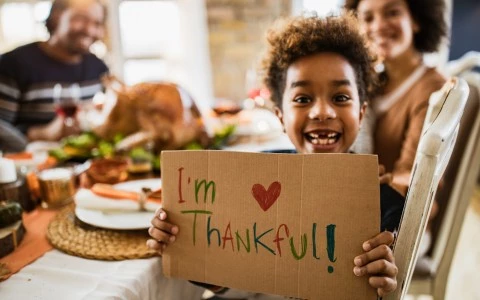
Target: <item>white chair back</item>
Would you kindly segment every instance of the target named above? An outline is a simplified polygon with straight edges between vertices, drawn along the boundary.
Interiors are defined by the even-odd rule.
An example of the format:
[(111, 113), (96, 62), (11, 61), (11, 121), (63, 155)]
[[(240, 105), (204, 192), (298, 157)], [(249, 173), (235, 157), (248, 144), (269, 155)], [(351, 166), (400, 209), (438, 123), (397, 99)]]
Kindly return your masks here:
[(417, 150), (405, 206), (397, 238), (394, 247), (394, 254), (396, 263), (399, 270), (397, 277), (398, 286), (396, 291), (384, 298), (391, 300), (401, 299), (406, 295), (412, 276), (417, 257), (420, 241), (425, 231), (429, 215), (439, 181), (450, 158), (456, 139), (460, 122), (469, 92), (468, 86), (463, 79), (453, 78), (446, 83), (440, 92), (432, 95), (423, 130)]

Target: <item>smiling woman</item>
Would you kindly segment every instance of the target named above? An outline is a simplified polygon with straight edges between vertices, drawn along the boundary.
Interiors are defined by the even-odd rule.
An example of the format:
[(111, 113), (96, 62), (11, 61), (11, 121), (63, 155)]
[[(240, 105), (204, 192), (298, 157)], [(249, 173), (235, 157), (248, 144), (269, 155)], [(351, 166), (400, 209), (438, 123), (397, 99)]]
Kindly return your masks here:
[(356, 13), (360, 22), (360, 28), (366, 36), (371, 50), (376, 53), (381, 73), (382, 82), (376, 97), (372, 99), (366, 114), (366, 120), (373, 125), (371, 129), (374, 141), (373, 152), (378, 155), (380, 164), (384, 165), (387, 172), (391, 172), (393, 176), (393, 183), (397, 189), (405, 193), (409, 182), (410, 175), (427, 109), (430, 95), (441, 88), (445, 81), (444, 77), (433, 68), (425, 66), (422, 54), (437, 51), (446, 35), (446, 23), (444, 17), (445, 4), (443, 0), (426, 0), (422, 1), (408, 0), (347, 0), (345, 6)]

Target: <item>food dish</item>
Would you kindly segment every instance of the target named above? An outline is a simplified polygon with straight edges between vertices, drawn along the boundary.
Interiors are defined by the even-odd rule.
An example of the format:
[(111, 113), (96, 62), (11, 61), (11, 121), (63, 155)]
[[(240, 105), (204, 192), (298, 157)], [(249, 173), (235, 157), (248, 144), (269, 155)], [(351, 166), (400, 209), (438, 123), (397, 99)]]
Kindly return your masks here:
[(233, 136), (243, 136), (251, 138), (256, 138), (260, 137), (266, 139), (274, 138), (281, 134), (283, 129), (281, 124), (277, 117), (270, 111), (265, 109), (255, 109), (253, 110), (243, 111), (238, 114), (238, 123), (235, 131)]
[[(101, 228), (117, 230), (132, 230), (145, 229), (149, 227), (153, 212), (143, 212), (139, 211), (131, 212), (103, 212), (100, 210), (93, 210), (76, 207), (75, 212), (76, 216), (83, 222)], [(115, 188), (123, 190), (140, 192), (143, 187), (147, 187), (156, 190), (161, 186), (161, 179), (156, 178), (154, 179), (150, 179), (130, 181), (125, 182), (114, 185)]]

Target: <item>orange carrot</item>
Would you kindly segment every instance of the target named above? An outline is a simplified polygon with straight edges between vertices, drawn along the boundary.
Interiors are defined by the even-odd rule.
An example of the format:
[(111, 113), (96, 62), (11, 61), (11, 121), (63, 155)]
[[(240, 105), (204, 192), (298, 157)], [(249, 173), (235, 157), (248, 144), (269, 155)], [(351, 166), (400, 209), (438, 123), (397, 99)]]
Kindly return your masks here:
[(33, 158), (33, 154), (29, 152), (18, 152), (16, 153), (8, 153), (4, 154), (4, 157), (9, 159), (16, 160), (24, 160), (31, 159)]
[[(113, 186), (108, 184), (96, 183), (91, 187), (91, 191), (97, 195), (109, 198), (118, 199), (128, 199), (136, 201), (140, 201), (140, 193), (122, 190), (115, 189)], [(148, 201), (158, 202), (157, 203), (161, 202), (161, 189), (160, 192), (160, 198), (158, 194), (159, 192), (157, 189), (154, 196), (152, 192), (152, 197), (148, 197)]]
[(138, 200), (140, 196), (140, 194), (139, 193), (115, 189), (112, 185), (106, 184), (97, 183), (92, 186), (91, 191), (96, 194), (105, 197), (110, 198), (121, 199), (125, 199)]

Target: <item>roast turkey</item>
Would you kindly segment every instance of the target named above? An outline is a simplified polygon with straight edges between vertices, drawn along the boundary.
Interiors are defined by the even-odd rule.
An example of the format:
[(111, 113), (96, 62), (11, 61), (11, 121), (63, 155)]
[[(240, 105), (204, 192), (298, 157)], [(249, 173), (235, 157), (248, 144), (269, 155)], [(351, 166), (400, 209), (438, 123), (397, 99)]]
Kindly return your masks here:
[(197, 142), (206, 148), (208, 141), (208, 136), (200, 113), (194, 100), (186, 90), (176, 84), (165, 82), (157, 82), (141, 83), (131, 86), (127, 86), (111, 78), (105, 80), (107, 91), (115, 96), (114, 105), (109, 108), (105, 107), (108, 111), (104, 122), (92, 130), (98, 135), (107, 140), (112, 140), (118, 133), (127, 137), (116, 146), (120, 150), (148, 142), (154, 142), (156, 150), (179, 149), (192, 142)]

